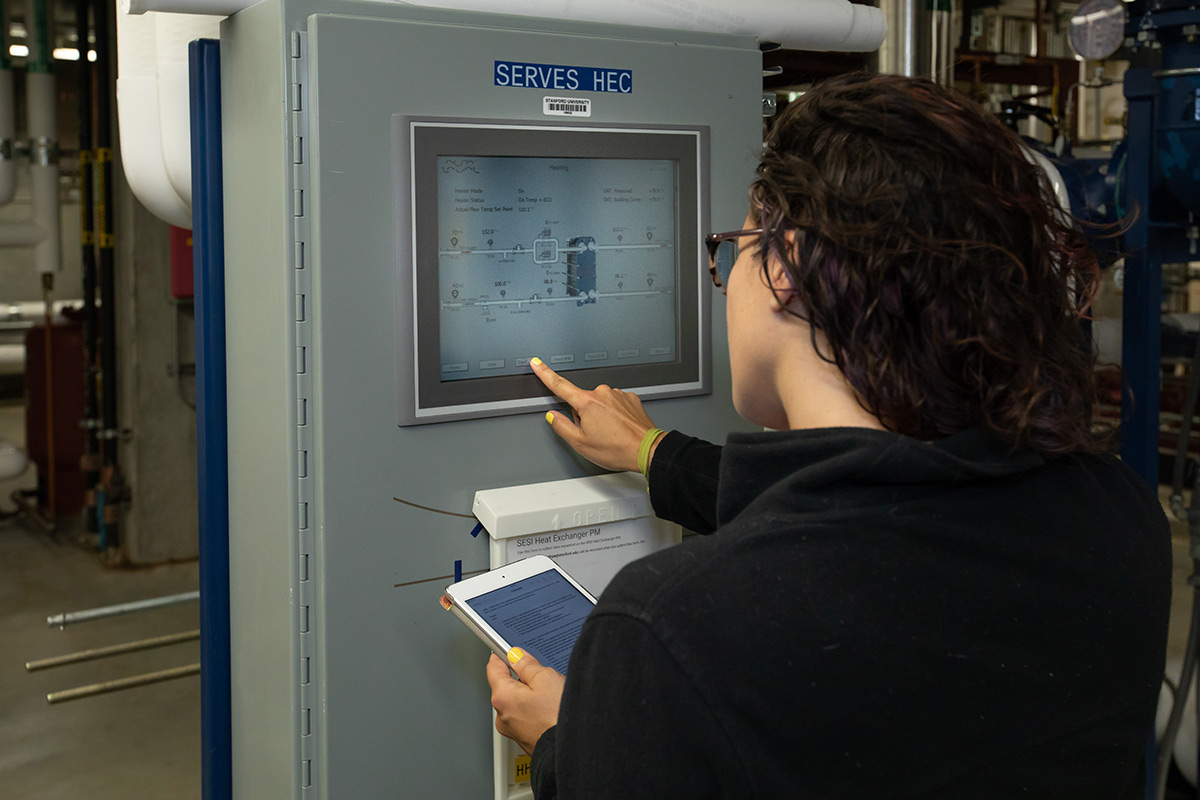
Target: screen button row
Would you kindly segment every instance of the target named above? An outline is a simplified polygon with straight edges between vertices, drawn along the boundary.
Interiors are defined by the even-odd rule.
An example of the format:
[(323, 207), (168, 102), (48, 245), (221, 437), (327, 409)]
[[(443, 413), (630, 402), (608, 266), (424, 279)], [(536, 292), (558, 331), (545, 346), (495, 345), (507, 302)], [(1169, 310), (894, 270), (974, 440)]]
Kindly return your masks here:
[[(470, 362), (442, 363), (442, 373), (458, 373), (470, 371)], [(507, 362), (503, 359), (493, 359), (478, 362), (478, 370), (487, 371), (506, 368)], [(548, 362), (553, 365), (565, 365), (575, 363), (577, 357), (573, 354), (558, 354), (549, 356)], [(583, 354), (583, 361), (588, 362), (609, 360), (609, 351), (596, 351)], [(617, 351), (617, 359), (627, 359), (640, 357), (641, 349), (624, 349)], [(654, 347), (647, 350), (650, 356), (671, 355), (672, 347)], [(514, 367), (527, 367), (530, 361), (530, 357), (522, 357), (514, 360)]]

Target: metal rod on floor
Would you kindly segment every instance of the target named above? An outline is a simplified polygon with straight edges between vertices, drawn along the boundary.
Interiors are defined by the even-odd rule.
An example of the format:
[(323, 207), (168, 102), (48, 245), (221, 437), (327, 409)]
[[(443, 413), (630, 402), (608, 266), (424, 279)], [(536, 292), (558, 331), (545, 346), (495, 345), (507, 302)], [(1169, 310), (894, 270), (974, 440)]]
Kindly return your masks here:
[(199, 590), (191, 592), (85, 610), (65, 613), (48, 617), (47, 622), (48, 626), (63, 628), (70, 624), (121, 615), (156, 608), (196, 601), (199, 599)]
[(46, 695), (49, 705), (98, 695), (194, 675), (200, 673), (200, 663), (154, 672), (50, 693)]
[(27, 662), (25, 668), (30, 672), (60, 666), (94, 660), (122, 654), (147, 650), (200, 639), (199, 629), (80, 651), (68, 654)]

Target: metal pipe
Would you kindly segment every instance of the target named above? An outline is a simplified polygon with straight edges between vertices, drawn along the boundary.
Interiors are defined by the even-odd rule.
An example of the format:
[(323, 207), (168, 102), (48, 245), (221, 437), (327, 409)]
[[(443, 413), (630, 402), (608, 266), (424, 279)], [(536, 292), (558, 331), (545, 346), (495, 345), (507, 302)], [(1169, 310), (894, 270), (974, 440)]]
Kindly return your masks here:
[(46, 697), (49, 705), (146, 685), (189, 676), (200, 673), (200, 663), (185, 666), (78, 687), (71, 689), (48, 693)]
[(48, 617), (47, 626), (63, 628), (70, 624), (117, 616), (157, 608), (197, 601), (200, 594), (198, 590), (191, 592), (108, 606), (74, 612), (70, 612)]
[(199, 639), (200, 630), (188, 631), (80, 651), (73, 653), (27, 662), (24, 667), (30, 672), (66, 665), (105, 658), (112, 656), (158, 648)]
[(923, 4), (920, 0), (903, 0), (900, 9), (903, 21), (902, 28), (902, 41), (900, 45), (901, 59), (901, 74), (907, 77), (918, 77), (921, 73), (919, 59), (919, 32), (921, 28), (921, 23)]
[(45, 312), (44, 322), (45, 416), (46, 435), (47, 517), (53, 524), (56, 519), (57, 511), (56, 484), (57, 460), (54, 424), (55, 411), (53, 390), (54, 384), (53, 336), (54, 334), (52, 293), (54, 272), (43, 272), (42, 277)]
[(114, 251), (115, 243), (113, 212), (113, 140), (111, 58), (111, 24), (115, 3), (96, 0), (93, 8), (97, 58), (96, 62), (98, 94), (97, 100), (96, 151), (96, 233), (99, 250), (98, 273), (101, 311), (100, 356), (101, 385), (99, 390), (103, 429), (97, 435), (102, 441), (102, 466), (97, 507), (101, 550), (116, 550), (121, 544), (119, 529), (120, 510), (124, 497), (124, 480), (119, 467), (119, 431), (117, 401), (120, 390), (117, 375), (115, 300), (116, 294)]
[[(97, 432), (100, 425), (97, 395), (98, 350), (97, 285), (94, 222), (94, 186), (95, 154), (93, 136), (93, 120), (94, 106), (92, 88), (94, 69), (89, 61), (81, 56), (80, 65), (79, 100), (80, 144), (79, 161), (81, 177), (81, 260), (84, 342), (84, 408), (85, 448), (81, 463), (84, 473), (86, 516), (85, 532), (95, 535), (99, 529), (96, 511), (97, 486), (100, 472), (100, 459)], [(76, 0), (76, 30), (81, 54), (88, 49), (90, 0)]]

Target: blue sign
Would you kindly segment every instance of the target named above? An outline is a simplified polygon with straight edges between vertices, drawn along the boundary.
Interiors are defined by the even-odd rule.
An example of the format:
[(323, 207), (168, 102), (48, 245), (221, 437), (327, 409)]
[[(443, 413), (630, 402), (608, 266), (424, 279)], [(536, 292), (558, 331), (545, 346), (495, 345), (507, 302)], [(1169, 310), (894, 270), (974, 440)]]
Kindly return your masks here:
[(494, 64), (494, 85), (503, 87), (532, 88), (565, 92), (583, 92), (632, 93), (632, 70), (579, 66), (557, 65), (502, 61), (496, 60)]

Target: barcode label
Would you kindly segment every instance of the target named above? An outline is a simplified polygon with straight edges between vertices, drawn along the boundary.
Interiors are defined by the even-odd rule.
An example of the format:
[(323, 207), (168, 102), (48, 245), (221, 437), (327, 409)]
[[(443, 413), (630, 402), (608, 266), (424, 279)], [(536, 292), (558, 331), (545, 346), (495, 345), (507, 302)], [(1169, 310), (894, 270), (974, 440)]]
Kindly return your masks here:
[(543, 102), (543, 115), (574, 116), (591, 117), (591, 100), (586, 98), (544, 97)]

